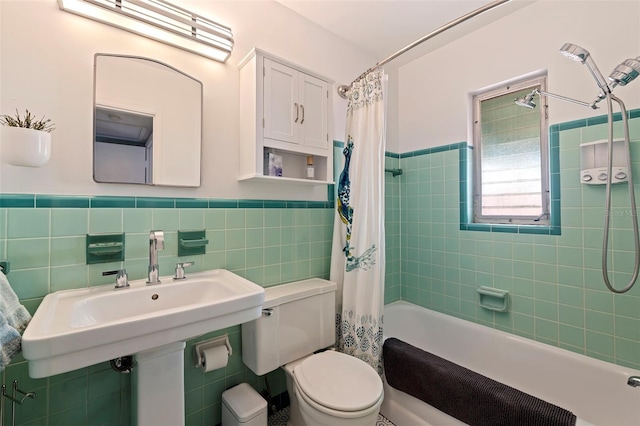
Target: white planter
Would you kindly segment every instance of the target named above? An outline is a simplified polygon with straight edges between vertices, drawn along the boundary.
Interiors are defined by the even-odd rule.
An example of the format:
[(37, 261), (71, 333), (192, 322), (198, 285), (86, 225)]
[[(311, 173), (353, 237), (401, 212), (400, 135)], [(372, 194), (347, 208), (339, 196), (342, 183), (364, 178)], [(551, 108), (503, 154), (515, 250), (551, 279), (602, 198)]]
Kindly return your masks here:
[(0, 136), (0, 157), (5, 163), (16, 166), (35, 167), (40, 167), (48, 163), (51, 155), (51, 133), (25, 128), (2, 126)]

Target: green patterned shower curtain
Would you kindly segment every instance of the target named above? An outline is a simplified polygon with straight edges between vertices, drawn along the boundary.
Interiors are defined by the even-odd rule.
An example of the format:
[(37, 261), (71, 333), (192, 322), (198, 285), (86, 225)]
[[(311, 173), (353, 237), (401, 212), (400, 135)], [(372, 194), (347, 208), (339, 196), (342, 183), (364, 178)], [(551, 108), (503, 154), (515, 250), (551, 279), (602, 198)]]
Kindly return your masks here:
[(344, 166), (337, 181), (336, 196), (336, 213), (334, 224), (331, 270), (331, 280), (338, 284), (336, 315), (337, 344), (339, 350), (363, 360), (380, 372), (383, 339), (382, 334), (382, 323), (384, 304), (385, 245), (384, 226), (384, 167), (385, 145), (385, 104), (383, 95), (386, 76), (382, 69), (376, 69), (351, 85), (347, 110), (346, 140), (344, 150)]

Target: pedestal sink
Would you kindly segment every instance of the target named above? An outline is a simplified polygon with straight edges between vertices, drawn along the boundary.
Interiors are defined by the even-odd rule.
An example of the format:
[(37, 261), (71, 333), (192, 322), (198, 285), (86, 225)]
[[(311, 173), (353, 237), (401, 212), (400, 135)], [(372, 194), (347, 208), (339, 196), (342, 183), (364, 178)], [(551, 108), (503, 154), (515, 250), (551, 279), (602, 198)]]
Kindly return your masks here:
[(156, 419), (162, 419), (163, 423), (175, 425), (184, 424), (184, 390), (183, 367), (185, 341), (206, 333), (250, 321), (259, 317), (264, 299), (264, 288), (226, 270), (213, 270), (188, 275), (187, 279), (175, 281), (170, 277), (161, 277), (161, 284), (146, 286), (145, 280), (133, 281), (127, 289), (115, 290), (112, 285), (55, 292), (46, 296), (33, 317), (23, 336), (22, 347), (24, 357), (28, 360), (30, 376), (34, 378), (47, 377), (128, 355), (136, 355), (137, 366), (134, 370), (134, 423), (143, 426), (158, 424)]

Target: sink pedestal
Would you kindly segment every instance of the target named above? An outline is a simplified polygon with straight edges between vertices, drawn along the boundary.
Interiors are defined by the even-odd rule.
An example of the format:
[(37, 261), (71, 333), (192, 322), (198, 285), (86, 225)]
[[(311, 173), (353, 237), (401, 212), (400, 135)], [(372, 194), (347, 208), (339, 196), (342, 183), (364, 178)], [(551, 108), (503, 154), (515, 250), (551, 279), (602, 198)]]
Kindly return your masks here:
[(153, 426), (162, 425), (183, 426), (185, 422), (184, 383), (184, 354), (185, 342), (176, 342), (146, 351), (141, 352), (135, 355), (136, 365), (132, 371), (133, 425), (138, 426)]

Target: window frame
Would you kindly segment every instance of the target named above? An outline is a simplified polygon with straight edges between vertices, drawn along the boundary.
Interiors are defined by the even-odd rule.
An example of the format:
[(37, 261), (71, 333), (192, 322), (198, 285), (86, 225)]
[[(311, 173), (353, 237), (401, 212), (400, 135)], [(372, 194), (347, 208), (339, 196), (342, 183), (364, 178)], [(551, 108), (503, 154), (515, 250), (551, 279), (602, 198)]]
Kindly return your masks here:
[(547, 103), (544, 96), (536, 96), (535, 99), (540, 116), (540, 160), (541, 192), (542, 212), (540, 216), (483, 215), (482, 214), (482, 118), (480, 112), (480, 104), (486, 100), (508, 95), (521, 90), (537, 88), (541, 91), (546, 91), (547, 76), (545, 75), (528, 76), (517, 78), (477, 92), (472, 95), (472, 114), (474, 158), (473, 187), (472, 223), (485, 224), (551, 226), (550, 171), (550, 164)]

